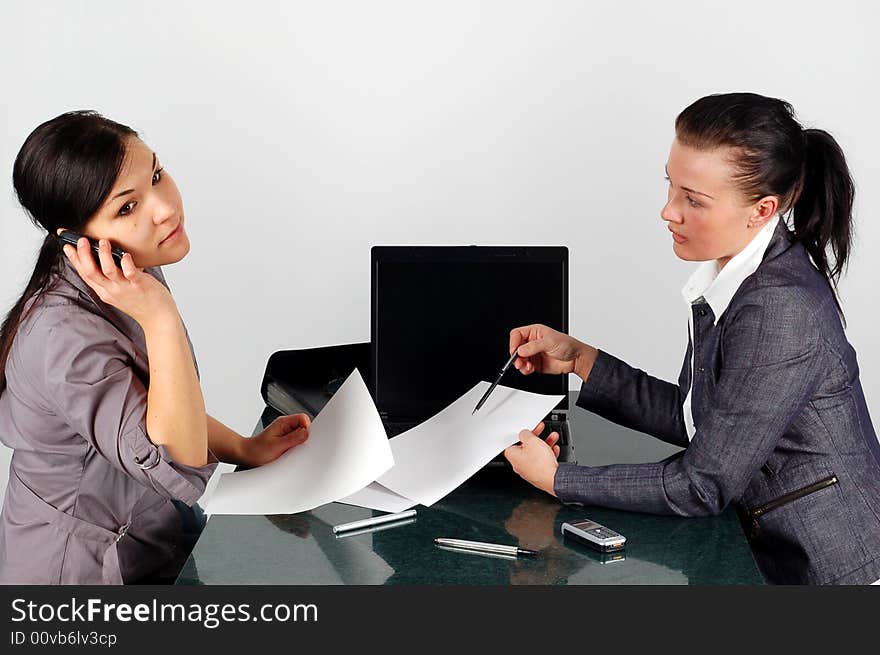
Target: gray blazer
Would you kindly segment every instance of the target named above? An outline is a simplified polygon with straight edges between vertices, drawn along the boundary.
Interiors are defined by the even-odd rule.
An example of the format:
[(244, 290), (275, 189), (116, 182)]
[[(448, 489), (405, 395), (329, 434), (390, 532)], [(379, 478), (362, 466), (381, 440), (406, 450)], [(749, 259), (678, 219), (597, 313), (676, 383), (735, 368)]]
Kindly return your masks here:
[[(132, 318), (101, 301), (63, 257), (49, 283), (52, 289), (33, 302), (33, 310), (17, 330), (6, 365), (7, 387), (0, 397), (0, 440), (14, 450), (0, 521), (0, 582), (22, 584), (119, 584), (149, 575), (171, 574), (180, 566), (185, 536), (174, 500), (193, 506), (217, 464), (215, 459), (202, 469), (175, 464), (164, 446), (153, 445), (145, 430), (149, 369), (143, 332)], [(167, 286), (160, 267), (146, 270)]]
[[(757, 564), (770, 583), (867, 584), (880, 578), (880, 448), (863, 396), (855, 353), (844, 333), (829, 285), (781, 220), (758, 269), (742, 283), (717, 324), (708, 303), (698, 302), (693, 305), (694, 338), (687, 351), (678, 386), (655, 378), (602, 351), (579, 395), (578, 405), (614, 421), (686, 449), (658, 463), (586, 467), (560, 463), (553, 486), (560, 500), (642, 512), (693, 517), (717, 515), (732, 503), (736, 508)], [(697, 433), (688, 444), (681, 408), (691, 383), (690, 356), (694, 352), (692, 411)]]

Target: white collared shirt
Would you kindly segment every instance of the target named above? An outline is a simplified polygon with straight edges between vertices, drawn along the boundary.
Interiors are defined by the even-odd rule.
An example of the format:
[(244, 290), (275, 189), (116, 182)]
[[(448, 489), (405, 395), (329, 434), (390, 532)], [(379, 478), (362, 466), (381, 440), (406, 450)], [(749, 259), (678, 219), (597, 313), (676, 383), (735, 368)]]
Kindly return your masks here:
[[(716, 324), (728, 306), (733, 296), (746, 278), (753, 274), (762, 261), (779, 219), (778, 213), (760, 230), (744, 249), (728, 261), (720, 271), (717, 260), (702, 262), (690, 277), (682, 290), (682, 296), (687, 308), (689, 336), (692, 344), (694, 331), (692, 305), (703, 298), (714, 314)], [(683, 404), (683, 416), (689, 442), (696, 432), (691, 410), (691, 393), (693, 382), (694, 349), (692, 347), (690, 364), (691, 368), (691, 384)]]

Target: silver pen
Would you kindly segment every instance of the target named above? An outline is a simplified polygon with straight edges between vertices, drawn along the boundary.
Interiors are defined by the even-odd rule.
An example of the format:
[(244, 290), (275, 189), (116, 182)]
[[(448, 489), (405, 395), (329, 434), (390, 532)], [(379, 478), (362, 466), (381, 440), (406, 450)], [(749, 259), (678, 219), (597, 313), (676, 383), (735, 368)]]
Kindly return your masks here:
[(416, 509), (410, 509), (402, 512), (383, 515), (333, 526), (332, 531), (334, 534), (345, 531), (358, 529), (402, 520), (416, 516)]
[(346, 530), (340, 533), (335, 534), (335, 539), (343, 539), (365, 534), (372, 534), (381, 531), (400, 527), (411, 524), (416, 522), (416, 518), (409, 518), (397, 521), (371, 526), (366, 528)]
[(518, 557), (515, 555), (509, 555), (487, 552), (479, 550), (449, 547), (437, 544), (436, 547), (442, 550), (455, 553), (466, 554), (479, 557), (493, 558), (511, 561), (515, 561)]
[(447, 547), (513, 556), (521, 555), (536, 556), (539, 552), (514, 546), (462, 540), (443, 538), (435, 538), (435, 544)]

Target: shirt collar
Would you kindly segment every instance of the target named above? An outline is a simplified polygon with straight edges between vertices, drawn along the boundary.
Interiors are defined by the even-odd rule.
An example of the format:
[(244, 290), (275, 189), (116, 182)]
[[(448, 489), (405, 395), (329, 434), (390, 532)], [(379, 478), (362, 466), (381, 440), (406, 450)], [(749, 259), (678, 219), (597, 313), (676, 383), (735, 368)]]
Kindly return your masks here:
[(779, 220), (778, 213), (763, 226), (748, 245), (736, 255), (719, 271), (717, 259), (703, 262), (692, 274), (682, 290), (684, 301), (689, 306), (702, 297), (709, 305), (715, 317), (714, 322), (717, 326), (718, 321), (743, 281), (753, 273), (761, 263)]

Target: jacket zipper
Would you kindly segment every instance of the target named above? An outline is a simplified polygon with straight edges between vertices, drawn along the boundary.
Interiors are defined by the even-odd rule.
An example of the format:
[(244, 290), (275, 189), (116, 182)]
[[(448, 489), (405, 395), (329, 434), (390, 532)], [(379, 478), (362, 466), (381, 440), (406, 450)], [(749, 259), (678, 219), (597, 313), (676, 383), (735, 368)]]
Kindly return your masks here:
[(765, 514), (784, 505), (792, 502), (798, 499), (826, 488), (838, 483), (838, 479), (834, 474), (826, 478), (821, 480), (807, 486), (786, 494), (777, 498), (749, 511), (748, 513), (752, 521), (752, 537), (756, 537), (759, 530), (758, 519)]

